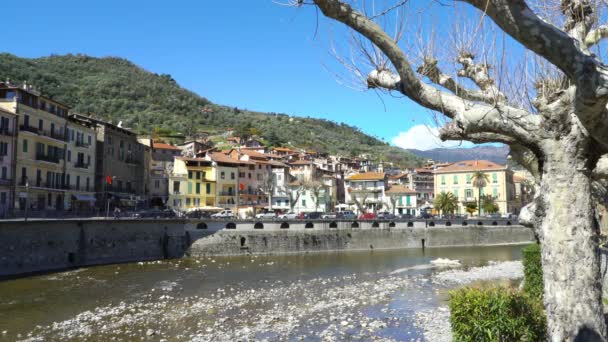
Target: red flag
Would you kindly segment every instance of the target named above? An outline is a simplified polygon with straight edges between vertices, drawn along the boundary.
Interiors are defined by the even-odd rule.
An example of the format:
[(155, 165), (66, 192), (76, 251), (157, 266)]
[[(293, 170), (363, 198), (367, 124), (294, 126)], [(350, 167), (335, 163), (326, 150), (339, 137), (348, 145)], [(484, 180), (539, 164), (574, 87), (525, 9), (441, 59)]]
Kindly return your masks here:
[(110, 176), (106, 176), (106, 183), (110, 185), (112, 184), (112, 177)]
[(239, 187), (241, 191), (245, 189), (245, 187), (243, 183), (241, 183), (240, 182)]

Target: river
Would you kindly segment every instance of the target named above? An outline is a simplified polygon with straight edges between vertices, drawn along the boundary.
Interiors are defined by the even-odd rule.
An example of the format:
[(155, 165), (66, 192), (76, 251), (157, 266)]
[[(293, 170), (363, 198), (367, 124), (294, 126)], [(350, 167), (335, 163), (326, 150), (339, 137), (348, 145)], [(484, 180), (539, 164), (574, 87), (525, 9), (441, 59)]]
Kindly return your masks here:
[(98, 341), (120, 340), (181, 341), (293, 340), (312, 341), (324, 340), (397, 341), (419, 340), (423, 338), (422, 330), (415, 324), (416, 313), (445, 305), (448, 290), (457, 285), (438, 282), (432, 279), (440, 270), (430, 267), (429, 261), (438, 258), (460, 259), (464, 268), (487, 265), (490, 261), (520, 260), (522, 246), (502, 246), (497, 247), (445, 248), (323, 253), (275, 256), (250, 256), (185, 259), (101, 266), (11, 280), (0, 282), (0, 340), (61, 341), (79, 340)]

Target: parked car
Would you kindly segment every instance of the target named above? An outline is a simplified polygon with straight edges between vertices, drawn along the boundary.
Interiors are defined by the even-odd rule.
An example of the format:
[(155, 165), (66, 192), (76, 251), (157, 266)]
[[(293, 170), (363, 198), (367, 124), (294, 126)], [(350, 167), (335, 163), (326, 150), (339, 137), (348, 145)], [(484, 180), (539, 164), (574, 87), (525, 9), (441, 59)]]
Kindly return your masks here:
[(235, 216), (232, 210), (223, 210), (219, 212), (211, 215), (211, 218), (232, 218)]
[(364, 213), (359, 216), (359, 219), (363, 220), (367, 220), (376, 218), (376, 215), (373, 213)]
[(510, 219), (515, 218), (515, 217), (516, 216), (511, 213), (504, 213), (506, 214), (502, 214), (501, 217), (506, 219)]
[(322, 216), (323, 219), (333, 219), (337, 218), (337, 213), (335, 212), (332, 212), (324, 214)]
[(380, 219), (394, 219), (396, 216), (393, 214), (389, 212), (380, 212), (377, 214), (377, 218)]
[(418, 218), (423, 219), (429, 219), (433, 217), (430, 213), (424, 212), (422, 212), (418, 217)]
[(291, 220), (296, 219), (298, 218), (298, 214), (297, 214), (293, 212), (289, 212), (285, 213), (278, 215), (278, 218), (283, 219), (287, 219)]
[(494, 214), (489, 214), (485, 217), (495, 219), (499, 218), (497, 219), (501, 218), (501, 215), (497, 213), (492, 213)]
[(273, 219), (277, 217), (275, 213), (273, 212), (265, 212), (263, 213), (259, 213), (255, 215), (256, 218), (269, 219)]
[(303, 218), (306, 219), (321, 219), (321, 218), (323, 214), (322, 212), (311, 212), (309, 213), (305, 213)]
[(357, 219), (357, 215), (352, 211), (343, 211), (337, 213), (337, 217), (335, 218), (347, 220)]

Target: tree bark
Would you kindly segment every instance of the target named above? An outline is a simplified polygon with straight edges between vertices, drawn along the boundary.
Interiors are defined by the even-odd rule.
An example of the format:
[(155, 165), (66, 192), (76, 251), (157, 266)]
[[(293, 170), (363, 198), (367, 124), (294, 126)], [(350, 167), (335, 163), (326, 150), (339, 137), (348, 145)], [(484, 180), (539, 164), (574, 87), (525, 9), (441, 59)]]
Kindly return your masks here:
[(548, 322), (548, 335), (552, 341), (588, 341), (603, 340), (607, 334), (603, 313), (600, 267), (598, 248), (598, 231), (593, 222), (591, 192), (591, 178), (585, 151), (581, 150), (579, 142), (573, 142), (569, 139), (551, 141), (546, 147), (547, 151), (541, 184), (541, 204), (544, 218), (540, 225), (540, 234), (544, 280), (544, 301)]

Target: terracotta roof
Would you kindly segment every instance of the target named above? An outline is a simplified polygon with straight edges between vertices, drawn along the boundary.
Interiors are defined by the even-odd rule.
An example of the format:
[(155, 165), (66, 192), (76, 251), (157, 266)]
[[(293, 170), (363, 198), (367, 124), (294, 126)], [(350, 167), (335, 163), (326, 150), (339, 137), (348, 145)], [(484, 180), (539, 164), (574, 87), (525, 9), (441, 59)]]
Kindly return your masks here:
[(277, 147), (272, 149), (276, 151), (287, 152), (293, 152), (295, 151), (289, 148)]
[(428, 168), (414, 168), (415, 172), (420, 173), (424, 173), (424, 172), (428, 173), (432, 173), (433, 171), (432, 169)]
[(384, 180), (385, 176), (385, 174), (384, 173), (370, 172), (366, 172), (364, 173), (359, 173), (348, 177), (347, 180)]
[(407, 177), (408, 175), (407, 173), (404, 173), (400, 174), (389, 176), (389, 179), (398, 179)]
[(257, 152), (257, 151), (241, 149), (241, 153), (250, 156), (248, 157), (259, 158), (267, 158), (267, 156), (265, 154)]
[(156, 149), (176, 150), (180, 150), (182, 149), (176, 146), (163, 143), (155, 142), (153, 144), (153, 148)]
[(513, 176), (514, 183), (515, 182), (522, 182), (526, 180), (526, 178), (521, 176), (515, 176), (517, 175)]
[(227, 155), (220, 152), (216, 152), (214, 153), (210, 153), (209, 155), (212, 160), (219, 163), (236, 164), (236, 165), (241, 164), (255, 164), (253, 163), (248, 161), (244, 161), (231, 158)]
[(455, 172), (478, 171), (482, 171), (503, 170), (507, 167), (487, 160), (467, 160), (453, 163), (451, 165), (435, 170), (435, 173), (448, 173)]
[(385, 192), (387, 193), (417, 193), (416, 191), (404, 186), (400, 185), (394, 185), (390, 187), (390, 189)]
[(290, 162), (288, 163), (291, 165), (308, 165), (312, 164), (312, 161), (300, 160), (296, 160), (298, 161)]

